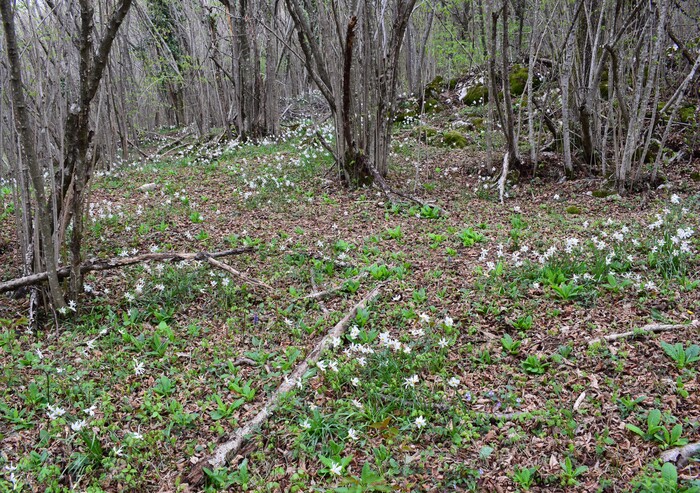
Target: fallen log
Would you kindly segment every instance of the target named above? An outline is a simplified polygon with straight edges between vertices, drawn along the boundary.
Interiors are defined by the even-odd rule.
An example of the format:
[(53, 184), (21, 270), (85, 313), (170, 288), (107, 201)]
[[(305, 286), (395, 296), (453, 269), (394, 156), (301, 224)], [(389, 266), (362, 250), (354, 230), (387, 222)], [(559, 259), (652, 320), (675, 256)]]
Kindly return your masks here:
[(681, 329), (688, 327), (696, 327), (700, 326), (700, 322), (698, 320), (694, 320), (689, 324), (649, 324), (635, 330), (621, 333), (613, 334), (589, 340), (587, 344), (592, 345), (604, 341), (612, 342), (616, 340), (633, 336), (664, 332)]
[[(179, 253), (175, 252), (161, 253), (151, 253), (130, 257), (120, 257), (107, 260), (95, 259), (87, 261), (80, 266), (80, 271), (84, 274), (88, 272), (108, 270), (141, 263), (149, 261), (167, 261), (200, 260), (205, 261), (210, 258), (217, 258), (245, 253), (253, 250), (253, 247), (243, 247), (235, 249), (210, 253), (203, 252), (195, 253)], [(0, 283), (0, 293), (11, 291), (24, 287), (39, 284), (48, 280), (48, 273), (43, 272)], [(57, 270), (58, 279), (64, 279), (70, 276), (71, 267), (64, 267)]]
[(218, 446), (210, 456), (202, 459), (196, 464), (187, 476), (187, 482), (191, 485), (201, 484), (204, 478), (204, 467), (215, 469), (225, 466), (238, 453), (244, 443), (251, 434), (262, 426), (270, 416), (281, 398), (289, 392), (302, 378), (312, 364), (316, 363), (324, 350), (330, 343), (333, 338), (340, 337), (344, 331), (354, 318), (358, 310), (364, 307), (379, 295), (382, 285), (379, 285), (351, 309), (316, 345), (303, 362), (298, 365), (294, 370), (279, 386), (272, 394), (261, 410), (244, 426), (236, 430), (225, 443)]

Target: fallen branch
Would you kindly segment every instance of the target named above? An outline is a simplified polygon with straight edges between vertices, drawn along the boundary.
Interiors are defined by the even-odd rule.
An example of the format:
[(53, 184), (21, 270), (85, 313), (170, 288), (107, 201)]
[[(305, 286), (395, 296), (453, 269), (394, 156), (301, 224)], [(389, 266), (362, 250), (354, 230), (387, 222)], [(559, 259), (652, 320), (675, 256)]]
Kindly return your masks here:
[(322, 309), (323, 313), (327, 316), (329, 312), (323, 301), (323, 296), (319, 296), (323, 293), (319, 291), (317, 284), (315, 280), (315, 273), (312, 267), (310, 274), (310, 278), (312, 286), (313, 292), (312, 294), (304, 298), (305, 299), (309, 297), (314, 298), (319, 298), (318, 304)]
[(542, 419), (544, 416), (541, 414), (533, 414), (533, 411), (518, 411), (520, 412), (502, 413), (483, 413), (479, 412), (476, 414), (487, 418), (491, 421), (512, 421), (517, 420), (523, 418), (531, 418), (534, 420)]
[(671, 449), (663, 452), (660, 457), (663, 462), (671, 462), (676, 463), (679, 467), (683, 467), (688, 464), (689, 460), (694, 457), (700, 456), (700, 442), (696, 442), (680, 447)]
[(696, 327), (700, 326), (700, 322), (698, 320), (694, 320), (689, 324), (650, 324), (634, 330), (622, 333), (613, 334), (598, 338), (593, 339), (588, 341), (589, 346), (603, 341), (611, 342), (616, 340), (633, 336), (644, 335), (681, 329), (688, 327)]
[(207, 256), (206, 259), (211, 265), (217, 267), (230, 273), (255, 287), (259, 287), (269, 291), (273, 291), (272, 287), (258, 280), (252, 278), (238, 271), (232, 267), (222, 262), (216, 260), (211, 256)]
[(505, 188), (507, 177), (509, 170), (509, 152), (506, 152), (503, 159), (503, 166), (501, 175), (498, 181), (499, 198), (502, 205), (504, 204), (504, 200)]
[[(318, 291), (314, 285), (314, 292), (301, 298), (302, 300), (313, 299), (324, 299), (333, 294), (343, 289), (348, 279), (341, 284), (332, 287), (326, 290), (322, 291)], [(359, 280), (365, 277), (369, 274), (366, 271), (348, 280)], [(312, 277), (312, 283), (316, 284), (315, 283)]]
[(237, 359), (233, 362), (234, 367), (235, 366), (246, 365), (251, 366), (255, 366), (259, 363), (249, 358), (243, 357), (241, 357)]
[(280, 385), (272, 394), (261, 410), (244, 426), (236, 430), (227, 441), (216, 448), (212, 455), (199, 461), (190, 472), (187, 477), (187, 481), (192, 485), (201, 484), (204, 478), (204, 466), (213, 469), (222, 467), (236, 455), (248, 437), (262, 425), (270, 416), (281, 398), (287, 394), (300, 381), (312, 364), (317, 362), (321, 354), (330, 343), (333, 338), (340, 337), (344, 331), (354, 318), (358, 310), (364, 307), (379, 295), (382, 286), (380, 284), (349, 311), (320, 341), (308, 355)]
[(378, 171), (372, 166), (369, 167), (375, 183), (378, 183), (380, 188), (388, 200), (391, 201), (390, 193), (413, 202), (422, 207), (426, 207), (427, 206), (439, 209), (441, 215), (446, 216), (450, 215), (445, 210), (435, 205), (430, 204), (410, 195), (392, 189)]
[[(203, 252), (197, 253), (151, 253), (132, 257), (116, 258), (108, 260), (95, 259), (87, 261), (80, 266), (80, 270), (82, 274), (93, 271), (103, 271), (141, 263), (149, 261), (168, 261), (203, 260), (241, 254), (247, 252), (252, 251), (252, 247), (244, 247), (225, 251), (210, 253)], [(0, 283), (0, 293), (11, 291), (24, 287), (39, 284), (48, 280), (48, 273), (43, 272)], [(64, 267), (57, 270), (58, 279), (64, 279), (70, 276), (71, 267)]]
[[(188, 137), (192, 134), (192, 132), (188, 132), (178, 138), (176, 138), (170, 142), (167, 143), (155, 151), (154, 156), (162, 156), (172, 151), (173, 149), (168, 150), (164, 153), (168, 148), (173, 148), (179, 144)], [(173, 139), (170, 136), (169, 138)]]

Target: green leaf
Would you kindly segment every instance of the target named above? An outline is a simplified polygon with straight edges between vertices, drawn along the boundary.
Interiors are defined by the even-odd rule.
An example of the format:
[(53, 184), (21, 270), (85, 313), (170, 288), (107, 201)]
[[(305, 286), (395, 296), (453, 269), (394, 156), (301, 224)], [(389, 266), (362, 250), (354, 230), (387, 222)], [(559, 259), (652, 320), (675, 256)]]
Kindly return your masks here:
[(645, 433), (638, 427), (632, 424), (627, 423), (625, 426), (628, 430), (640, 436), (640, 437), (644, 437)]
[(676, 424), (671, 431), (670, 436), (670, 443), (671, 445), (676, 443), (680, 437), (682, 433), (682, 425), (680, 424)]
[(651, 411), (650, 409), (647, 419), (647, 423), (649, 428), (655, 427), (660, 423), (661, 419), (661, 412), (657, 409), (652, 409)]
[(479, 458), (483, 459), (487, 459), (493, 452), (494, 448), (487, 445), (485, 445), (480, 449), (479, 454)]
[(675, 486), (677, 485), (677, 471), (675, 466), (671, 462), (666, 462), (661, 469), (661, 475), (663, 479)]

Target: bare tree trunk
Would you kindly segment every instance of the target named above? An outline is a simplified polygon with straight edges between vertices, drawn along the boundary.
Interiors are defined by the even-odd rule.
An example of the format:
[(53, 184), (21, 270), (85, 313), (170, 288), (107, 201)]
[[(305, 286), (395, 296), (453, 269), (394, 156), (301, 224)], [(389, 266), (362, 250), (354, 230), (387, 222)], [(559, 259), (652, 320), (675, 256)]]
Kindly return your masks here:
[(512, 102), (510, 92), (509, 73), (510, 75), (509, 47), (508, 0), (504, 0), (502, 14), (503, 33), (502, 34), (502, 89), (504, 97), (504, 109), (506, 126), (504, 130), (508, 147), (509, 165), (512, 168), (519, 168), (520, 162), (518, 147), (515, 135), (515, 126)]
[(29, 119), (23, 87), (20, 58), (17, 46), (14, 18), (14, 13), (10, 0), (0, 0), (0, 6), (7, 49), (7, 55), (10, 68), (10, 79), (15, 117), (18, 124), (18, 130), (33, 187), (37, 208), (36, 218), (41, 239), (41, 259), (46, 266), (52, 302), (55, 308), (59, 309), (66, 306), (56, 272), (56, 254), (54, 247), (50, 218), (52, 217), (50, 202), (46, 195), (46, 187), (42, 170), (37, 157), (34, 133)]
[(571, 40), (567, 37), (564, 48), (564, 55), (561, 68), (560, 81), (562, 113), (562, 139), (565, 171), (569, 175), (573, 175), (573, 167), (571, 149), (571, 140), (570, 119), (569, 115), (570, 105), (569, 99), (570, 91), (570, 82), (573, 59), (573, 48)]

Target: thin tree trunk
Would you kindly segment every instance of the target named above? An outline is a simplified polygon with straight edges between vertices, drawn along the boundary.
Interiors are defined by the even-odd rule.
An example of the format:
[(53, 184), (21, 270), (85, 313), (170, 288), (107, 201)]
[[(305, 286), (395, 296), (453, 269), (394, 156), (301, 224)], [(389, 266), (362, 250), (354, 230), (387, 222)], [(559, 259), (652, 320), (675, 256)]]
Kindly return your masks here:
[(52, 215), (50, 203), (46, 195), (46, 188), (42, 169), (38, 161), (33, 130), (29, 118), (23, 86), (20, 59), (15, 31), (14, 14), (10, 0), (0, 0), (0, 6), (7, 49), (7, 55), (10, 68), (10, 80), (14, 110), (25, 159), (27, 163), (37, 205), (38, 213), (36, 217), (41, 238), (41, 260), (45, 263), (47, 271), (52, 303), (58, 309), (66, 307), (56, 272), (55, 253), (50, 219)]

